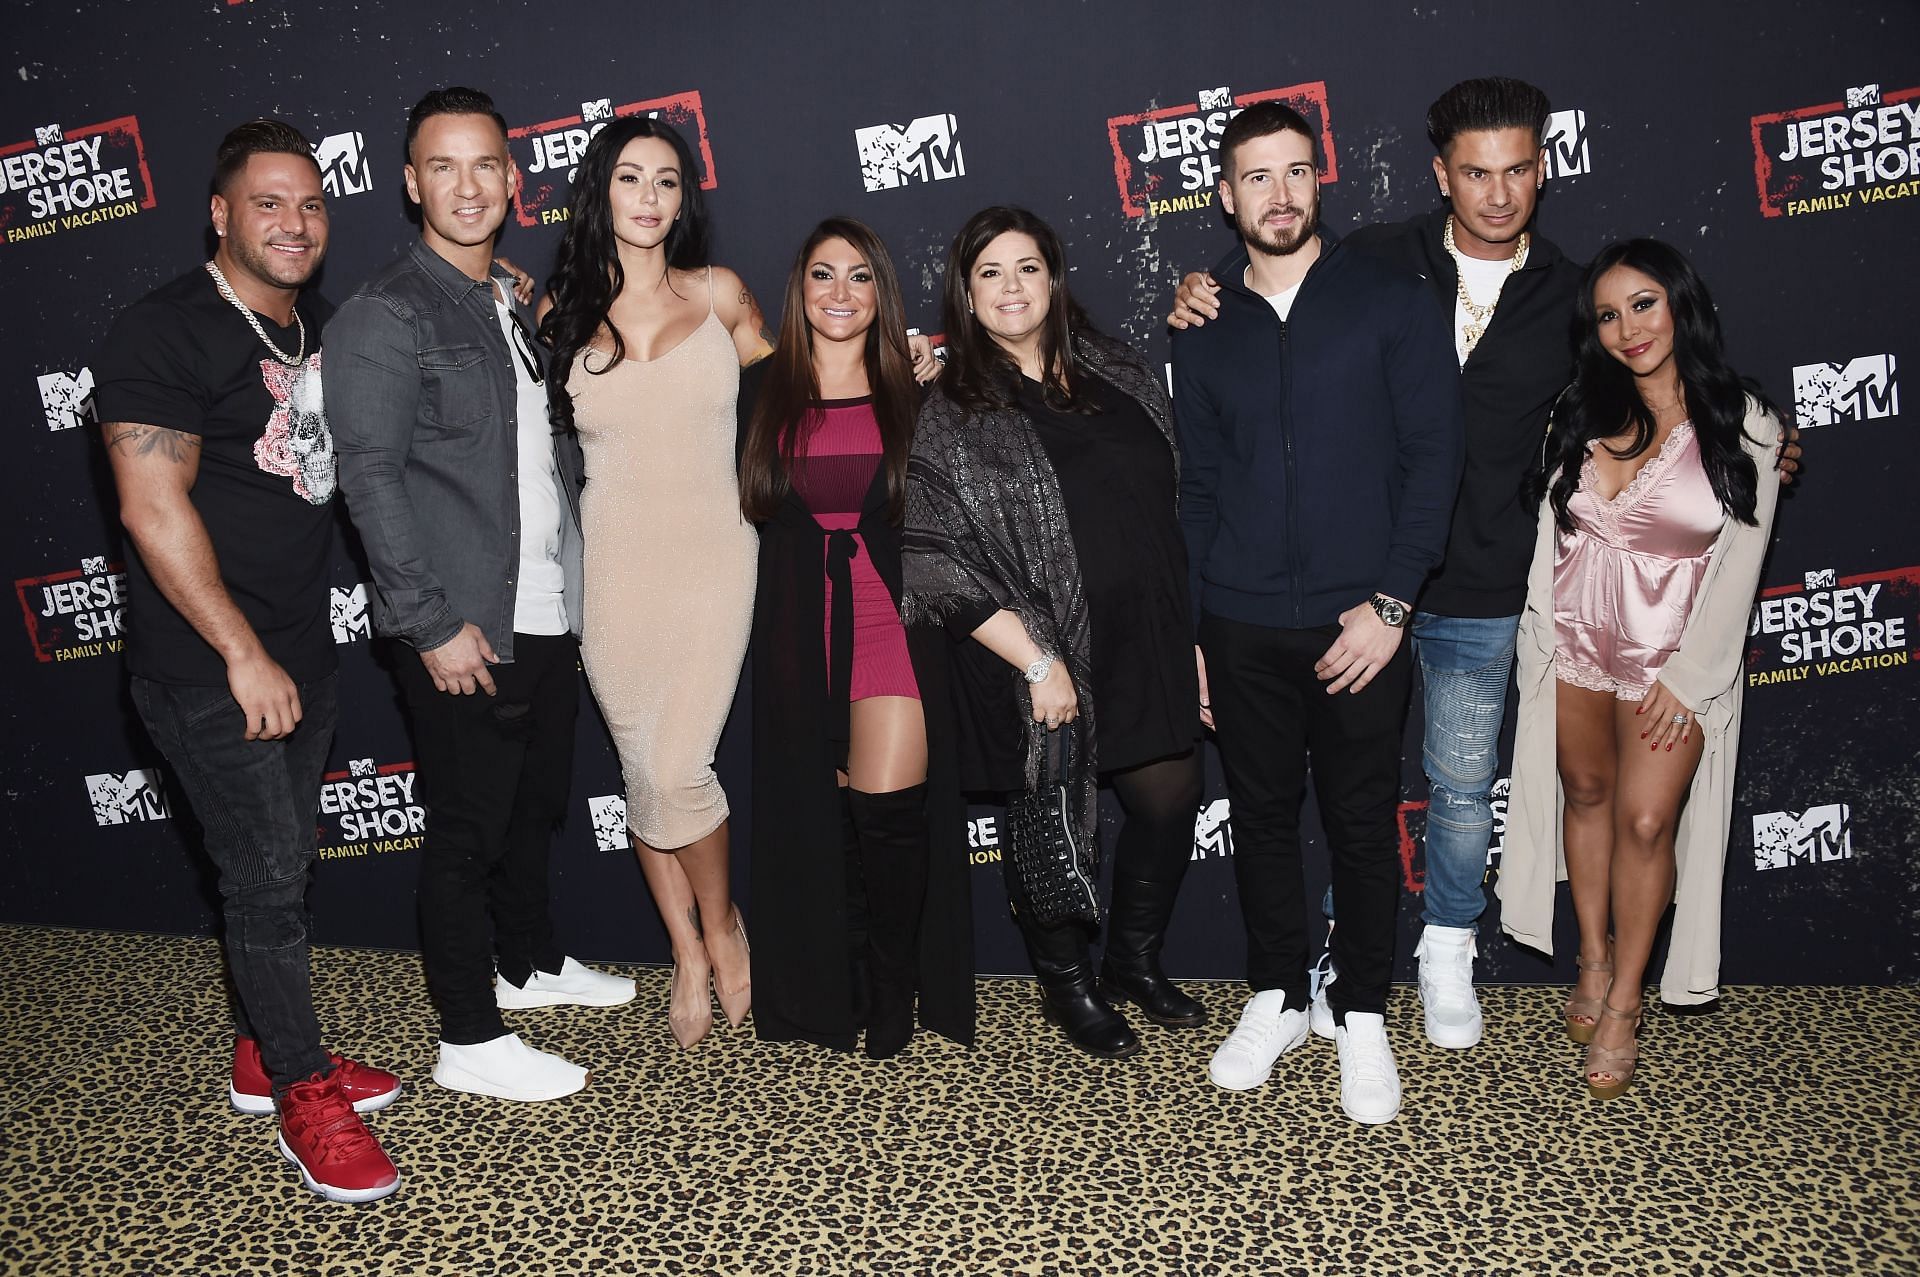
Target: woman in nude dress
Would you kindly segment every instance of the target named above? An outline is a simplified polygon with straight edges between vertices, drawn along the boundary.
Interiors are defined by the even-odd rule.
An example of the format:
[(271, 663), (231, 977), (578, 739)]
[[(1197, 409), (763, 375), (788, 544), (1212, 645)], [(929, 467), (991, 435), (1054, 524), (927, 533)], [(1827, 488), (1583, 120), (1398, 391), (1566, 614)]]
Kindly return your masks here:
[(660, 121), (624, 116), (601, 129), (582, 158), (541, 328), (555, 352), (550, 398), (557, 426), (578, 433), (589, 479), (582, 499), (585, 591), (581, 660), (616, 745), (624, 777), (630, 839), (671, 941), (675, 967), (668, 1022), (682, 1048), (705, 1038), (713, 1023), (709, 981), (730, 1024), (742, 1024), (750, 1006), (750, 962), (744, 924), (729, 894), (728, 801), (711, 766), (747, 648), (755, 582), (757, 534), (740, 513), (733, 463), (740, 370), (772, 349), (758, 307), (733, 271), (707, 263), (708, 234), (697, 169), (684, 140)]
[[(1500, 889), (1504, 928), (1526, 943), (1549, 947), (1556, 858), (1564, 861), (1580, 932), (1579, 980), (1563, 1014), (1570, 1037), (1588, 1045), (1582, 1077), (1595, 1098), (1613, 1098), (1627, 1089), (1637, 1060), (1643, 984), (1656, 929), (1669, 902), (1679, 901), (1668, 968), (1717, 969), (1719, 881), (1726, 848), (1746, 627), (1779, 491), (1771, 456), (1781, 431), (1776, 413), (1723, 359), (1720, 328), (1705, 285), (1677, 249), (1640, 238), (1608, 246), (1594, 259), (1577, 300), (1576, 378), (1558, 403), (1546, 449), (1540, 531), (1520, 637), (1521, 710)], [(1694, 961), (1706, 936), (1717, 953), (1704, 965)]]

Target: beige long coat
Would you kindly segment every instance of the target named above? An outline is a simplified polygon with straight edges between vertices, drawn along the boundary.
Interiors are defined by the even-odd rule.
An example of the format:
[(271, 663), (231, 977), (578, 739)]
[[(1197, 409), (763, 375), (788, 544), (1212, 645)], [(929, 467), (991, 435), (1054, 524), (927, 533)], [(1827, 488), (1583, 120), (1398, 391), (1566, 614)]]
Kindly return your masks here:
[[(1667, 962), (1661, 977), (1661, 999), (1668, 1004), (1700, 1004), (1718, 996), (1723, 872), (1729, 841), (1748, 622), (1775, 514), (1779, 483), (1773, 454), (1781, 433), (1780, 423), (1749, 400), (1743, 445), (1757, 470), (1756, 527), (1725, 517), (1678, 650), (1659, 674), (1659, 680), (1693, 712), (1704, 733), (1704, 751), (1676, 828), (1675, 914)], [(1552, 662), (1554, 640), (1552, 588), (1557, 541), (1551, 507), (1543, 500), (1517, 649), (1518, 719), (1505, 843), (1495, 891), (1502, 903), (1502, 929), (1519, 943), (1552, 955), (1556, 883), (1567, 877), (1561, 838), (1563, 802), (1556, 762), (1556, 683)]]

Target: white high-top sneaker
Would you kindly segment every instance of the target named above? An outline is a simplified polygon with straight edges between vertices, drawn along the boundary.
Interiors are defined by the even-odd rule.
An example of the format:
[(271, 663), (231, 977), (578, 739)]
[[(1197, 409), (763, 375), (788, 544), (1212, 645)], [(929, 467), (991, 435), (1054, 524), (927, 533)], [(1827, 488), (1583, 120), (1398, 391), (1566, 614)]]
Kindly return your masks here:
[(1473, 965), (1477, 950), (1475, 927), (1456, 928), (1427, 925), (1415, 954), (1419, 960), (1419, 990), (1423, 1008), (1426, 1037), (1434, 1046), (1446, 1049), (1467, 1049), (1479, 1044), (1483, 1031), (1483, 1019), (1473, 987)]

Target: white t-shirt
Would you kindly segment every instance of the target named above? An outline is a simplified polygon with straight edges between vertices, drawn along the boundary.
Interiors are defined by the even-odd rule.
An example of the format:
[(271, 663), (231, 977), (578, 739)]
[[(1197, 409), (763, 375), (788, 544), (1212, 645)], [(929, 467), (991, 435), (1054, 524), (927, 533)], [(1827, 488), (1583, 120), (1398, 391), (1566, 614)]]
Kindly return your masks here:
[[(1495, 304), (1507, 279), (1512, 272), (1511, 259), (1484, 260), (1462, 254), (1457, 258), (1466, 290), (1476, 306), (1486, 306)], [(1465, 329), (1474, 321), (1456, 295), (1454, 319), (1456, 354), (1462, 366), (1468, 357)]]
[(1263, 295), (1264, 299), (1274, 310), (1283, 323), (1289, 319), (1291, 309), (1301, 286), (1297, 284), (1277, 294)]
[(516, 633), (559, 635), (569, 631), (564, 599), (565, 573), (559, 558), (563, 511), (560, 481), (555, 463), (545, 388), (532, 379), (523, 356), (524, 338), (517, 334), (511, 311), (495, 294), (495, 306), (515, 374), (520, 545), (514, 623)]

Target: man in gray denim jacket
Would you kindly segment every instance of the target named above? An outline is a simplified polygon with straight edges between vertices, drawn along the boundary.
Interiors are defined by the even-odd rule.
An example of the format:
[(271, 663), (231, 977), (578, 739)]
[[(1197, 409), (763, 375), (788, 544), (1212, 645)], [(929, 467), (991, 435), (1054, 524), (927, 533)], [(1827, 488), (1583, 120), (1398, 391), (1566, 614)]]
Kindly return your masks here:
[(411, 714), (428, 814), (420, 893), (422, 943), (428, 986), (442, 1025), (435, 1081), (448, 1088), (525, 1101), (559, 1098), (586, 1085), (587, 1070), (525, 1044), (505, 1027), (500, 1010), (568, 1003), (615, 1006), (634, 997), (633, 981), (594, 972), (562, 954), (554, 940), (546, 890), (552, 829), (566, 814), (579, 695), (577, 666), (582, 554), (578, 507), (583, 462), (576, 438), (551, 431), (545, 397), (546, 355), (508, 278), (494, 274), (493, 247), (515, 185), (504, 123), (486, 94), (451, 87), (426, 95), (409, 116), (406, 185), (422, 213), (422, 239), (356, 291), (329, 326), (324, 376), (340, 462), (340, 483), (373, 570), (375, 629), (411, 647), (396, 663)]

